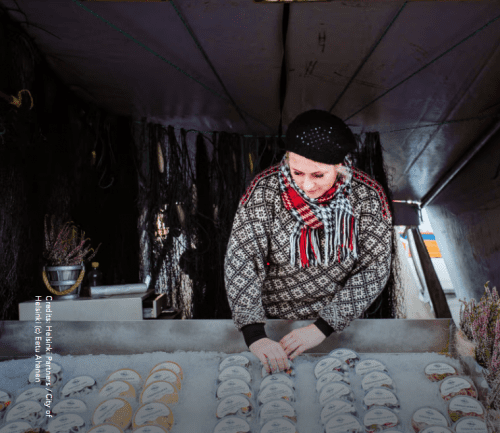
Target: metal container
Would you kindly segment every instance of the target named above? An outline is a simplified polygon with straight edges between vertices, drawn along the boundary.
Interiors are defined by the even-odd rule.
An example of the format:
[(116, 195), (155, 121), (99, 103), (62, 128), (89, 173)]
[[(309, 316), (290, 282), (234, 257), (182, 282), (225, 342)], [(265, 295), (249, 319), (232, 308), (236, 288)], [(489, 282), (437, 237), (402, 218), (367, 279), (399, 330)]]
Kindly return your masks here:
[[(57, 291), (62, 292), (73, 286), (77, 281), (81, 272), (84, 267), (83, 263), (82, 265), (66, 266), (49, 266), (44, 268), (46, 272), (48, 281), (53, 289)], [(66, 295), (57, 295), (57, 300), (64, 299), (74, 299), (79, 297), (81, 288), (81, 283), (74, 291)]]

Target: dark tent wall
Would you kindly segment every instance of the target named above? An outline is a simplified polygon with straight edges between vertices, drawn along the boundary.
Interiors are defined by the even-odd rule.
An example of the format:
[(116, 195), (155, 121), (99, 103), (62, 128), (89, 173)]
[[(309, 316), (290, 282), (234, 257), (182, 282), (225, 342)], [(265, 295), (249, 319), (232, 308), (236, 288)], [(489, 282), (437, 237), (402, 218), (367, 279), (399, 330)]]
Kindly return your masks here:
[[(311, 108), (329, 109), (342, 90), (349, 89), (334, 112), (348, 121), (355, 133), (379, 133), (395, 199), (419, 201), (480, 134), (498, 117), (497, 89), (500, 75), (500, 35), (499, 6), (492, 2), (409, 2), (359, 77), (350, 84), (354, 71), (403, 7), (397, 2), (333, 2), (316, 5), (300, 15), (298, 4), (291, 6), (288, 42), (284, 45), (279, 30), (284, 14), (282, 5), (265, 9), (250, 2), (214, 1), (206, 5), (192, 1), (180, 2), (181, 13), (194, 29), (240, 106), (273, 126), (261, 130), (255, 118), (248, 128), (227, 101), (221, 101), (175, 69), (160, 63), (156, 56), (125, 39), (125, 35), (105, 25), (74, 2), (56, 1), (51, 9), (33, 0), (22, 3), (23, 11), (0, 12), (0, 92), (15, 96), (20, 89), (30, 89), (36, 104), (32, 111), (27, 93), (20, 109), (0, 99), (0, 235), (2, 254), (0, 269), (0, 294), (5, 300), (3, 318), (15, 317), (14, 304), (46, 290), (40, 278), (44, 214), (56, 213), (78, 221), (95, 244), (103, 242), (96, 260), (102, 263), (108, 283), (137, 282), (153, 269), (161, 251), (152, 245), (155, 212), (166, 203), (165, 179), (157, 176), (156, 143), (161, 142), (167, 161), (174, 147), (190, 161), (198, 182), (207, 189), (206, 179), (232, 173), (231, 155), (212, 156), (215, 145), (222, 154), (243, 144), (235, 171), (249, 182), (254, 174), (272, 164), (272, 151), (259, 163), (255, 162), (266, 144), (258, 144), (256, 139), (245, 141), (241, 134), (276, 135), (279, 118), (279, 76), (283, 54), (287, 54), (288, 75), (282, 130), (299, 111)], [(436, 234), (459, 294), (478, 297), (487, 278), (498, 285), (498, 245), (500, 237), (495, 225), (497, 210), (480, 211), (485, 205), (471, 202), (480, 197), (493, 204), (498, 200), (498, 176), (490, 181), (470, 180), (464, 174), (473, 169), (481, 174), (498, 168), (484, 151), (430, 204)], [(91, 7), (150, 47), (222, 92), (171, 4), (144, 5), (97, 2)], [(206, 209), (192, 221), (218, 238), (217, 257), (221, 258), (224, 226), (217, 226), (216, 209), (221, 203), (212, 182), (209, 201), (200, 203)], [(394, 91), (357, 116), (352, 113), (395, 84)], [(249, 25), (238, 34), (231, 17), (242, 14)], [(198, 135), (179, 127), (209, 131), (226, 131), (232, 134)], [(211, 173), (196, 167), (197, 154), (209, 161)], [(184, 198), (193, 195), (187, 180), (178, 191)], [(372, 161), (366, 157), (361, 169), (374, 175)], [(174, 228), (176, 211), (171, 206), (167, 225)], [(442, 16), (453, 17), (453, 26), (440, 26)], [(482, 218), (482, 230), (468, 227)], [(360, 29), (354, 38), (343, 27)], [(154, 197), (147, 197), (148, 186), (155, 185)], [(329, 45), (325, 48), (320, 42), (327, 31)], [(175, 125), (175, 140), (172, 136), (165, 125)], [(93, 149), (97, 154), (96, 165), (90, 164)], [(488, 166), (475, 167), (481, 157)], [(40, 55), (31, 40), (35, 40), (44, 55)], [(187, 259), (186, 274), (194, 272)], [(451, 48), (450, 55), (434, 60)], [(469, 190), (468, 199), (459, 200)]]
[(484, 284), (490, 280), (489, 287), (500, 287), (500, 135), (498, 132), (469, 162), (426, 208), (438, 243), (447, 266), (458, 298), (479, 300), (484, 293)]
[[(31, 100), (28, 93), (22, 93), (22, 105), (18, 108), (0, 97), (0, 253), (0, 320), (18, 319), (18, 302), (34, 299), (35, 295), (50, 295), (42, 280), (42, 259), (44, 214), (55, 214), (80, 225), (92, 242), (92, 247), (102, 244), (94, 260), (100, 262), (105, 278), (114, 282), (138, 281), (137, 192), (137, 176), (132, 157), (133, 143), (130, 134), (130, 121), (107, 113), (80, 100), (62, 84), (46, 64), (36, 46), (19, 25), (12, 22), (0, 9), (0, 90), (7, 95), (16, 95), (20, 89), (29, 89), (35, 103), (30, 111)], [(95, 165), (91, 163), (93, 149), (96, 153)]]

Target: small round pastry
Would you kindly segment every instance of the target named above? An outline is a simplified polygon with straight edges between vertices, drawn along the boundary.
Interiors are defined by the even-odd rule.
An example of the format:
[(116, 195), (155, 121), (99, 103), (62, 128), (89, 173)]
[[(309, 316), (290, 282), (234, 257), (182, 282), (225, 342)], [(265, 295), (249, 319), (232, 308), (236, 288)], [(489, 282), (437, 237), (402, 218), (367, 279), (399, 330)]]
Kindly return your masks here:
[(223, 359), (219, 365), (219, 372), (221, 372), (226, 368), (232, 366), (243, 366), (241, 367), (249, 368), (250, 364), (250, 360), (245, 356), (243, 355), (231, 355)]
[(28, 423), (24, 421), (15, 421), (0, 427), (0, 433), (26, 433), (32, 431), (33, 431), (33, 427)]
[(412, 417), (411, 421), (411, 425), (415, 433), (419, 433), (424, 429), (431, 426), (440, 426), (449, 427), (449, 423), (446, 417), (442, 413), (435, 409), (430, 407), (424, 407), (415, 411)]
[(282, 399), (288, 401), (294, 401), (294, 390), (287, 385), (283, 383), (272, 383), (263, 388), (259, 393), (257, 399), (260, 404), (264, 404), (270, 401), (274, 400), (278, 400)]
[(83, 413), (87, 412), (87, 407), (85, 403), (81, 400), (77, 399), (66, 399), (60, 401), (53, 407), (52, 412), (55, 416), (65, 413)]
[(483, 419), (485, 418), (485, 409), (481, 403), (477, 400), (471, 397), (465, 396), (456, 396), (451, 399), (448, 405), (448, 414), (452, 422), (456, 422), (460, 419), (464, 417), (477, 417)]
[(60, 395), (61, 399), (74, 397), (78, 398), (86, 395), (92, 393), (97, 390), (97, 385), (96, 380), (89, 376), (80, 376), (74, 378), (69, 381), (61, 388)]
[(354, 401), (354, 395), (352, 390), (347, 384), (340, 382), (332, 382), (325, 385), (321, 390), (319, 396), (319, 403), (323, 406), (332, 400), (338, 399), (345, 400)]
[(278, 374), (273, 374), (266, 377), (261, 381), (260, 386), (260, 390), (261, 390), (265, 387), (270, 384), (282, 383), (289, 386), (290, 388), (295, 389), (293, 381), (291, 377), (286, 374), (282, 373), (276, 373)]
[(324, 428), (325, 433), (363, 433), (364, 429), (360, 421), (355, 417), (351, 415), (347, 414), (339, 414), (330, 418), (325, 425)]
[(181, 379), (181, 381), (184, 377), (184, 376), (182, 368), (179, 364), (172, 361), (165, 361), (163, 362), (158, 364), (154, 367), (151, 369), (150, 373), (152, 373), (160, 369), (168, 369), (173, 371), (178, 374)]
[(106, 382), (117, 380), (125, 381), (131, 384), (132, 386), (137, 387), (141, 384), (141, 376), (135, 370), (126, 368), (124, 369), (120, 369), (114, 372), (107, 377)]
[(392, 409), (399, 408), (400, 406), (398, 399), (394, 393), (388, 389), (382, 388), (372, 388), (366, 395), (363, 400), (364, 407), (368, 410), (374, 407), (387, 407)]
[(441, 381), (447, 377), (452, 376), (458, 376), (458, 372), (456, 368), (446, 363), (439, 362), (437, 363), (432, 363), (426, 366), (424, 371), (426, 376), (430, 381), (435, 382)]
[(275, 400), (265, 403), (261, 408), (259, 414), (259, 419), (261, 424), (264, 424), (268, 421), (278, 418), (286, 418), (294, 422), (297, 422), (297, 417), (296, 412), (293, 406), (288, 402), (284, 400)]
[(321, 412), (321, 422), (325, 425), (329, 419), (336, 415), (343, 414), (349, 414), (357, 417), (357, 412), (355, 407), (353, 403), (348, 401), (335, 399), (325, 404)]
[(133, 417), (133, 421), (132, 425), (134, 430), (142, 426), (149, 425), (157, 425), (169, 431), (171, 430), (174, 423), (174, 419), (173, 414), (169, 407), (163, 403), (157, 401), (155, 402), (145, 404), (139, 407)]
[(332, 351), (327, 355), (330, 356), (335, 357), (342, 360), (343, 361), (351, 368), (355, 367), (355, 366), (360, 360), (359, 355), (355, 352), (352, 350), (343, 348), (339, 348)]
[(140, 403), (143, 404), (149, 403), (154, 401), (158, 401), (162, 402), (167, 405), (178, 402), (179, 397), (177, 388), (169, 382), (165, 381), (158, 381), (148, 384), (142, 392), (140, 398)]
[(252, 398), (252, 391), (247, 383), (240, 379), (231, 379), (221, 383), (218, 387), (216, 393), (217, 398), (221, 399), (231, 395), (241, 394), (245, 395), (249, 398)]
[(396, 414), (392, 411), (388, 409), (384, 408), (376, 408), (370, 410), (365, 414), (364, 419), (364, 424), (366, 433), (374, 433), (382, 431), (389, 429), (396, 428), (400, 423), (399, 419)]
[(387, 371), (387, 369), (385, 365), (379, 361), (372, 359), (368, 359), (370, 360), (365, 360), (358, 363), (355, 368), (355, 371), (357, 375), (364, 375), (371, 372), (376, 371)]
[(234, 416), (230, 416), (224, 418), (218, 422), (214, 429), (214, 433), (250, 433), (251, 431), (249, 423), (245, 420), (239, 417)]
[(45, 416), (45, 411), (41, 404), (37, 401), (31, 400), (25, 400), (12, 406), (7, 413), (5, 418), (5, 422), (7, 423), (15, 421), (24, 421), (28, 423), (34, 427), (39, 427), (43, 423)]
[(455, 376), (446, 378), (440, 382), (440, 394), (443, 399), (447, 401), (456, 396), (462, 395), (477, 398), (477, 391), (473, 383), (468, 378), (460, 376)]
[(78, 414), (66, 413), (57, 416), (51, 420), (48, 424), (47, 429), (44, 429), (49, 433), (76, 433), (80, 432), (84, 433), (86, 432), (84, 419)]
[(243, 380), (250, 385), (251, 380), (251, 376), (249, 371), (245, 367), (239, 366), (230, 366), (226, 368), (219, 374), (218, 379), (221, 382), (231, 379), (239, 379)]
[(14, 400), (12, 395), (8, 392), (1, 390), (0, 391), (0, 419), (2, 419), (6, 412), (8, 408), (13, 402)]
[(344, 367), (345, 363), (338, 358), (332, 357), (326, 357), (319, 360), (316, 364), (314, 369), (314, 373), (317, 380), (323, 374), (331, 372), (344, 373)]
[(242, 395), (234, 395), (223, 398), (217, 407), (216, 413), (216, 417), (220, 419), (227, 416), (236, 416), (247, 417), (251, 415), (253, 410), (253, 407), (250, 401), (246, 396)]
[(453, 426), (456, 433), (488, 433), (488, 429), (486, 423), (482, 420), (475, 417), (466, 417), (462, 418)]
[(19, 403), (23, 401), (30, 400), (36, 401), (42, 404), (46, 400), (47, 390), (40, 386), (34, 386), (27, 389), (17, 396), (16, 403)]
[(136, 399), (136, 393), (134, 388), (129, 382), (121, 380), (112, 380), (104, 385), (98, 393), (98, 397), (101, 399), (123, 398)]
[(368, 391), (374, 388), (383, 387), (391, 390), (395, 389), (394, 383), (392, 378), (386, 373), (378, 371), (374, 371), (367, 374), (363, 377), (362, 382), (362, 388), (364, 391)]
[(291, 421), (287, 419), (283, 418), (278, 418), (266, 422), (262, 427), (259, 433), (298, 433), (295, 424)]
[(55, 363), (50, 363), (50, 365), (44, 365), (37, 369), (33, 369), (30, 374), (28, 378), (28, 383), (43, 386), (49, 386), (54, 387), (59, 386), (62, 382), (62, 367)]
[(145, 386), (157, 381), (166, 381), (172, 383), (180, 392), (181, 388), (181, 380), (179, 376), (174, 371), (166, 369), (158, 369), (147, 377), (145, 384)]
[(95, 410), (92, 417), (92, 421), (94, 425), (106, 424), (108, 423), (116, 425), (125, 431), (130, 425), (132, 418), (132, 408), (129, 402), (120, 398), (115, 398), (113, 399), (107, 400), (99, 404)]
[(350, 383), (348, 379), (343, 375), (337, 372), (332, 371), (321, 375), (317, 380), (316, 389), (317, 392), (320, 392), (321, 388), (325, 385), (331, 382), (341, 382), (345, 383), (349, 385)]

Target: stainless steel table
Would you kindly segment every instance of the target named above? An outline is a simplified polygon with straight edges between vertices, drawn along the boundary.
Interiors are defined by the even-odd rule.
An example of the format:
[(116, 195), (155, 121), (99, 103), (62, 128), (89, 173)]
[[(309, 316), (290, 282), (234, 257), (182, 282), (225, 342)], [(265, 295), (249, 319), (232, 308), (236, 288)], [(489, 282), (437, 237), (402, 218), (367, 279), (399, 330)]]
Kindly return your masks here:
[[(231, 320), (187, 320), (161, 321), (56, 321), (41, 324), (44, 328), (51, 324), (53, 352), (61, 355), (102, 354), (130, 354), (156, 351), (193, 350), (210, 350), (228, 353), (234, 353), (247, 350), (242, 334), (238, 332)], [(337, 347), (344, 346), (360, 352), (398, 353), (419, 352), (439, 352), (446, 348), (455, 327), (452, 319), (421, 320), (385, 319), (359, 319), (353, 321), (343, 332), (332, 335), (308, 353), (327, 353)], [(35, 340), (34, 321), (0, 321), (0, 358), (9, 359), (33, 356)], [(271, 338), (277, 340), (294, 329), (311, 324), (314, 321), (267, 320), (266, 333)]]
[[(172, 352), (177, 350), (190, 351), (214, 351), (228, 353), (236, 353), (248, 350), (241, 333), (237, 331), (232, 320), (153, 320), (149, 321), (58, 321), (38, 324), (33, 321), (0, 321), (0, 361), (33, 357), (35, 353), (35, 325), (41, 325), (45, 332), (47, 326), (51, 326), (52, 352), (60, 355), (111, 354), (135, 354), (159, 351)], [(333, 334), (322, 343), (305, 353), (320, 355), (325, 354), (338, 347), (347, 347), (361, 353), (405, 353), (448, 352), (454, 358), (458, 358), (454, 345), (454, 335), (456, 328), (452, 319), (419, 320), (395, 319), (356, 319), (343, 332)], [(313, 321), (268, 320), (266, 326), (267, 336), (277, 341), (283, 336), (294, 329), (311, 324)], [(473, 379), (480, 394), (480, 399), (484, 401), (486, 391), (480, 369), (475, 361), (470, 358), (460, 360), (464, 373)]]

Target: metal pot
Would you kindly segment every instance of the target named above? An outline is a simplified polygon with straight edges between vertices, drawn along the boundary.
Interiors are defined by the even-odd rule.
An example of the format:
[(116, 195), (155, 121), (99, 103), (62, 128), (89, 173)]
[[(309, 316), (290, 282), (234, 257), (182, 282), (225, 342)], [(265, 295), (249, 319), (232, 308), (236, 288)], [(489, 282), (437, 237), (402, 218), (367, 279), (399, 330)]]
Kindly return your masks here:
[[(83, 263), (82, 265), (65, 266), (48, 266), (43, 269), (46, 271), (48, 281), (53, 289), (57, 291), (62, 292), (73, 286), (77, 281), (81, 272), (84, 267)], [(78, 298), (80, 296), (81, 284), (73, 291), (66, 295), (57, 295), (57, 300), (74, 299)]]

